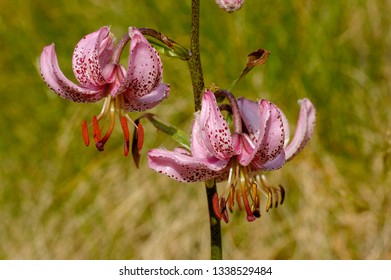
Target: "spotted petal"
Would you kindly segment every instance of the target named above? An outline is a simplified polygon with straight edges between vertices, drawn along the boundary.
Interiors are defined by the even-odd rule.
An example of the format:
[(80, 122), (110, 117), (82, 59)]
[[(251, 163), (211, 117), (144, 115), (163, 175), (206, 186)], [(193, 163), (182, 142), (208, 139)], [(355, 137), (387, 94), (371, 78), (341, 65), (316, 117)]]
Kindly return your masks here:
[(244, 98), (239, 98), (237, 101), (242, 119), (247, 131), (248, 136), (242, 138), (244, 148), (241, 154), (238, 155), (238, 160), (242, 165), (247, 166), (254, 157), (257, 152), (265, 134), (266, 124), (269, 119), (270, 115), (270, 109), (264, 109), (261, 107), (259, 102), (254, 102)]
[(225, 167), (226, 166), (215, 165), (211, 164), (203, 159), (197, 158), (177, 151), (177, 152), (168, 151), (163, 149), (153, 149), (148, 152), (148, 161), (149, 167), (156, 171), (164, 174), (180, 182), (195, 182), (204, 181), (218, 176)]
[(109, 62), (114, 50), (114, 39), (108, 27), (101, 27), (99, 30), (87, 35), (81, 39), (74, 49), (72, 61), (72, 65), (75, 76), (82, 86), (89, 88), (98, 88), (107, 83), (107, 82), (103, 76), (103, 69)]
[(195, 115), (192, 128), (191, 135), (191, 153), (193, 157), (197, 158), (201, 158), (207, 162), (207, 163), (212, 165), (219, 169), (227, 165), (229, 159), (220, 159), (216, 157), (213, 149), (210, 144), (209, 138), (207, 136), (206, 130), (201, 129), (202, 124), (200, 121), (200, 112), (196, 112)]
[(280, 111), (277, 106), (267, 100), (263, 100), (259, 102), (262, 110), (267, 110), (270, 112), (270, 116), (266, 123), (265, 131), (264, 136), (260, 145), (257, 153), (254, 159), (253, 163), (258, 169), (263, 170), (267, 170), (280, 168), (284, 164), (285, 160), (285, 156), (283, 148), (284, 147), (285, 137), (283, 122), (282, 116)]
[[(162, 83), (163, 66), (160, 58), (157, 52), (140, 32), (136, 28), (130, 27), (129, 30), (129, 35), (131, 39), (129, 61), (128, 67), (124, 82), (118, 93), (124, 93), (125, 100), (128, 104), (126, 108), (130, 111), (139, 111), (154, 107), (165, 98), (169, 95), (170, 89), (169, 85)], [(136, 106), (142, 106), (139, 108)]]
[(218, 107), (214, 94), (210, 90), (206, 90), (203, 96), (202, 100), (200, 118), (201, 130), (205, 138), (209, 140), (204, 143), (208, 145), (208, 149), (211, 151), (213, 150), (216, 157), (223, 160), (232, 157), (235, 153), (232, 141), (231, 133), (229, 127), (227, 123), (223, 117)]
[(144, 111), (152, 108), (159, 104), (162, 100), (169, 96), (170, 90), (170, 86), (162, 83), (163, 84), (160, 84), (153, 90), (146, 95), (139, 97), (130, 97), (127, 95), (124, 96), (126, 110), (131, 112), (134, 111)]
[(46, 83), (55, 93), (64, 98), (75, 102), (86, 103), (99, 101), (104, 97), (106, 93), (105, 86), (93, 89), (78, 85), (66, 78), (59, 67), (54, 45), (54, 44), (44, 47), (40, 57), (40, 71), (43, 79)]

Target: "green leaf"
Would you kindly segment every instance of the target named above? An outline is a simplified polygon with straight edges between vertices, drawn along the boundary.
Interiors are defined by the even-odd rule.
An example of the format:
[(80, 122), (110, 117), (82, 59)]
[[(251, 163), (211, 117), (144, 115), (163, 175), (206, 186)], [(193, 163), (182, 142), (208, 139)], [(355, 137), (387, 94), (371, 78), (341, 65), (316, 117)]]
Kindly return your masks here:
[(188, 60), (191, 56), (189, 51), (188, 51), (183, 47), (176, 43), (173, 43), (171, 47), (170, 47), (159, 41), (154, 40), (156, 39), (147, 38), (147, 39), (152, 46), (161, 54), (170, 57), (178, 58), (182, 60)]
[(148, 113), (142, 116), (142, 117), (147, 119), (160, 131), (170, 136), (178, 143), (183, 147), (189, 150), (190, 152), (190, 139), (189, 135), (184, 132), (176, 127), (172, 125), (166, 124), (157, 119), (156, 119), (155, 115)]

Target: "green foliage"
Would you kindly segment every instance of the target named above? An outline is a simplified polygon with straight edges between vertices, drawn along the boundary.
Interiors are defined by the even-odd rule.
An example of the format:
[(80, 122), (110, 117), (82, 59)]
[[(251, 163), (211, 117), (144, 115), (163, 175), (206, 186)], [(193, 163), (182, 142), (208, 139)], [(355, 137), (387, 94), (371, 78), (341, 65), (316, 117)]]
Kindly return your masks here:
[[(222, 224), (224, 259), (389, 259), (391, 250), (391, 176), (389, 171), (391, 148), (391, 83), (390, 52), (391, 46), (390, 19), (391, 1), (247, 1), (241, 10), (232, 14), (225, 13), (211, 0), (203, 0), (201, 4), (201, 56), (206, 85), (227, 88), (243, 69), (248, 53), (263, 47), (271, 52), (266, 64), (252, 70), (234, 89), (234, 95), (256, 99), (267, 98), (281, 107), (294, 127), (299, 109), (297, 99), (309, 97), (317, 109), (317, 124), (315, 136), (300, 156), (280, 170), (267, 175), (271, 183), (283, 185), (287, 191), (285, 204), (266, 214), (255, 223), (247, 224), (243, 213), (233, 215), (230, 224)], [(61, 99), (49, 90), (38, 75), (37, 61), (43, 46), (55, 42), (60, 65), (68, 77), (72, 77), (71, 58), (73, 48), (81, 37), (108, 24), (118, 39), (132, 26), (155, 28), (186, 48), (189, 43), (190, 1), (108, 1), (78, 1), (16, 0), (0, 2), (0, 127), (0, 259), (205, 259), (209, 257), (209, 240), (204, 188), (199, 184), (181, 184), (148, 170), (146, 157), (147, 149), (162, 145), (169, 148), (178, 145), (151, 125), (145, 124), (145, 142), (139, 169), (134, 168), (131, 158), (122, 157), (122, 136), (118, 127), (102, 153), (84, 146), (81, 134), (81, 122), (99, 112), (100, 105), (75, 104)], [(164, 80), (171, 85), (171, 97), (150, 112), (184, 131), (190, 131), (193, 109), (192, 90), (186, 62), (162, 56), (164, 67)]]

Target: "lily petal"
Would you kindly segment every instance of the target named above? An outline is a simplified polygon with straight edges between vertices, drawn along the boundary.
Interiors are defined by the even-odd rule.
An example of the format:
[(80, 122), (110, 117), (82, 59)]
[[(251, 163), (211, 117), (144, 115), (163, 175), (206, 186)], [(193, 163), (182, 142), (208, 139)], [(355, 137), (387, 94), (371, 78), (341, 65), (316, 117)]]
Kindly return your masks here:
[(216, 157), (223, 160), (228, 159), (234, 155), (235, 153), (232, 141), (231, 133), (229, 127), (227, 123), (223, 117), (217, 105), (217, 102), (214, 95), (210, 90), (206, 90), (203, 96), (202, 100), (200, 118), (201, 130), (205, 138), (210, 141), (204, 141), (208, 146), (208, 150), (214, 151)]
[[(259, 149), (259, 145), (260, 146), (265, 133), (266, 125), (270, 117), (270, 111), (267, 103), (264, 103), (264, 107), (262, 107), (260, 102), (256, 102), (249, 100), (245, 98), (239, 98), (237, 101), (242, 119), (247, 131), (249, 139), (242, 139), (247, 141), (248, 145), (242, 147), (247, 147), (240, 156), (238, 154), (238, 160), (242, 165), (247, 166)], [(251, 141), (252, 147), (250, 144)], [(245, 144), (245, 142), (242, 143)]]
[(234, 134), (232, 137), (235, 149), (235, 153), (239, 162), (242, 166), (246, 166), (253, 160), (255, 155), (257, 152), (257, 147), (246, 133), (242, 133), (244, 134)]
[(154, 107), (159, 104), (162, 100), (168, 97), (170, 92), (170, 86), (162, 83), (163, 84), (158, 85), (154, 90), (150, 92), (146, 95), (139, 97), (135, 97), (129, 98), (129, 96), (128, 95), (124, 95), (125, 102), (125, 106), (126, 110), (131, 112), (134, 111), (142, 111), (153, 108)]
[(270, 102), (266, 100), (262, 100), (260, 103), (261, 109), (270, 111), (270, 116), (267, 122), (265, 131), (264, 136), (262, 142), (259, 146), (258, 152), (255, 156), (253, 161), (255, 165), (260, 167), (265, 166), (266, 163), (274, 160), (275, 158), (280, 157), (283, 150), (285, 139), (285, 135), (282, 116), (280, 111), (277, 106)]
[(156, 171), (164, 174), (178, 181), (183, 182), (195, 182), (204, 181), (208, 179), (215, 177), (222, 172), (220, 171), (226, 167), (224, 166), (214, 165), (206, 162), (205, 160), (192, 157), (181, 152), (173, 152), (161, 149), (153, 149), (148, 152), (148, 163), (149, 167)]
[(199, 111), (194, 114), (194, 120), (192, 125), (191, 134), (191, 153), (194, 157), (199, 158), (209, 159), (210, 158), (216, 158), (215, 153), (213, 149), (210, 144), (210, 142), (205, 129), (202, 129), (203, 125), (200, 120), (200, 111)]
[(105, 86), (98, 88), (92, 89), (77, 85), (65, 77), (58, 65), (58, 61), (55, 50), (54, 44), (44, 47), (40, 57), (40, 71), (43, 79), (46, 83), (55, 93), (64, 98), (75, 102), (84, 103), (89, 103), (98, 101), (105, 97), (106, 93)]
[(258, 170), (267, 171), (275, 170), (280, 168), (286, 163), (285, 154), (284, 150), (281, 150), (281, 152), (271, 160), (261, 164), (260, 163), (259, 161), (254, 161), (252, 162), (252, 166), (255, 170), (260, 171)]
[(290, 160), (293, 158), (305, 147), (313, 133), (315, 125), (316, 113), (315, 109), (313, 105), (309, 100), (306, 98), (298, 101), (301, 107), (299, 117), (295, 134), (292, 140), (285, 149), (286, 159)]
[(72, 65), (75, 76), (82, 86), (89, 88), (96, 88), (108, 83), (102, 75), (103, 69), (110, 59), (114, 50), (113, 34), (112, 36), (108, 27), (101, 27), (99, 30), (85, 36), (81, 39), (74, 49), (72, 61)]
[(130, 27), (129, 30), (129, 35), (131, 39), (129, 61), (127, 72), (122, 89), (121, 89), (128, 98), (138, 98), (147, 95), (157, 87), (161, 83), (163, 68), (159, 54), (157, 52), (140, 32), (136, 28)]

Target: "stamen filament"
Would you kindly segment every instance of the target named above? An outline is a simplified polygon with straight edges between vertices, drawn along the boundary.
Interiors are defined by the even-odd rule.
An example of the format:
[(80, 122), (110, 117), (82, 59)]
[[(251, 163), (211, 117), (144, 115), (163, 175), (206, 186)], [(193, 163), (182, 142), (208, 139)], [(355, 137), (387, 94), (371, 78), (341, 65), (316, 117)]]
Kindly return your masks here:
[(265, 211), (268, 212), (272, 207), (273, 202), (272, 195), (272, 191), (271, 193), (270, 189), (266, 190), (268, 191), (268, 200)]
[(228, 213), (226, 207), (226, 202), (224, 198), (222, 197), (220, 200), (220, 212), (224, 221), (227, 223), (229, 222), (229, 218)]
[(109, 110), (111, 102), (111, 96), (109, 95), (105, 98), (103, 106), (101, 111), (97, 117), (97, 119), (98, 121), (102, 119), (102, 117), (104, 117), (107, 113)]
[(213, 210), (217, 218), (220, 220), (222, 219), (222, 216), (220, 210), (218, 194), (216, 193), (215, 193), (212, 199), (212, 202)]
[(107, 141), (109, 138), (113, 130), (115, 123), (115, 111), (114, 104), (111, 104), (110, 109), (110, 120), (111, 118), (110, 126), (104, 137), (99, 141), (96, 144), (96, 146), (99, 151), (103, 151), (104, 150), (104, 146)]

